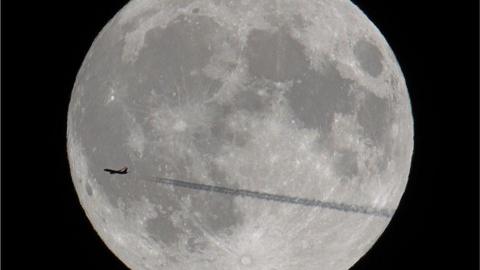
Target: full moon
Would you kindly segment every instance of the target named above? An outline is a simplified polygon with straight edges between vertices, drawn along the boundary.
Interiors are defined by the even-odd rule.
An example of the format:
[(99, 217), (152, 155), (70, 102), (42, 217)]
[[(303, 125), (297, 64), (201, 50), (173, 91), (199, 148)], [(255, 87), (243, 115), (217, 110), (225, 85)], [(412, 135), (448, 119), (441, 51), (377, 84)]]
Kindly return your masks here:
[[(354, 4), (346, 0), (135, 0), (130, 2), (105, 26), (92, 45), (77, 76), (69, 106), (67, 138), (68, 155), (73, 181), (81, 204), (98, 234), (113, 253), (130, 268), (135, 270), (246, 269), (270, 270), (349, 269), (369, 250), (385, 229), (397, 208), (407, 183), (413, 147), (413, 123), (410, 102), (404, 78), (395, 56), (380, 32)], [(126, 174), (110, 174), (103, 169), (117, 170), (128, 167)]]

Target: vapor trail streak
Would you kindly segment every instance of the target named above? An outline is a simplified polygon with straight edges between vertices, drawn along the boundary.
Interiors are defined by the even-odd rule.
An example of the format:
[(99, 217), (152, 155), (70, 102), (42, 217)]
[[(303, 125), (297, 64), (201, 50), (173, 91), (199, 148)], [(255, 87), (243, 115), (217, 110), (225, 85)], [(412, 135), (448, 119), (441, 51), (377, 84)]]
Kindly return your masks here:
[(387, 209), (379, 209), (370, 207), (348, 204), (332, 202), (310, 199), (280, 195), (241, 189), (234, 189), (225, 187), (202, 184), (173, 179), (163, 178), (156, 178), (154, 182), (167, 185), (192, 189), (193, 190), (200, 190), (225, 194), (233, 196), (247, 197), (283, 203), (302, 205), (312, 207), (318, 207), (346, 212), (356, 213), (376, 216), (388, 218), (392, 217), (394, 211)]

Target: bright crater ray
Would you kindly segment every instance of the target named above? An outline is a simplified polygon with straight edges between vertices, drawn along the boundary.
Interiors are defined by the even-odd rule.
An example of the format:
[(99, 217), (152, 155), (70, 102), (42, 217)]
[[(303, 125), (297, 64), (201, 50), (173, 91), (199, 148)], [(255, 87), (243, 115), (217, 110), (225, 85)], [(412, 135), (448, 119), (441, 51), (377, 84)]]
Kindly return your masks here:
[[(312, 269), (348, 269), (366, 253), (387, 226), (392, 216), (370, 214), (377, 210), (393, 213), (398, 205), (407, 183), (413, 146), (413, 126), (409, 97), (401, 70), (390, 48), (378, 30), (358, 8), (346, 0), (238, 0), (133, 0), (112, 19), (95, 40), (78, 74), (72, 95), (68, 117), (68, 151), (73, 181), (82, 205), (94, 227), (109, 248), (129, 267), (136, 270), (239, 269), (281, 270)], [(286, 202), (290, 197), (322, 201), (321, 208)], [(181, 186), (158, 183), (157, 178), (176, 179), (202, 185)], [(103, 168), (118, 168), (129, 166), (127, 175), (111, 175), (104, 172)], [(245, 190), (269, 195), (236, 196), (229, 190)], [(207, 186), (228, 188), (224, 193), (205, 190)]]

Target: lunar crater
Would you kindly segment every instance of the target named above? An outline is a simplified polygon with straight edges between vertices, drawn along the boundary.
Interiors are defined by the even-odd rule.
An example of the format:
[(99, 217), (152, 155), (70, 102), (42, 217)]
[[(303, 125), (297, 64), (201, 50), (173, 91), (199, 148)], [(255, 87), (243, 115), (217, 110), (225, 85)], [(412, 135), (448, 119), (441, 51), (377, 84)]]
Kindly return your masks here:
[(383, 70), (383, 65), (382, 61), (383, 57), (379, 49), (375, 45), (364, 39), (360, 39), (355, 45), (353, 51), (356, 57), (359, 62), (362, 69), (363, 70), (373, 77), (378, 77)]

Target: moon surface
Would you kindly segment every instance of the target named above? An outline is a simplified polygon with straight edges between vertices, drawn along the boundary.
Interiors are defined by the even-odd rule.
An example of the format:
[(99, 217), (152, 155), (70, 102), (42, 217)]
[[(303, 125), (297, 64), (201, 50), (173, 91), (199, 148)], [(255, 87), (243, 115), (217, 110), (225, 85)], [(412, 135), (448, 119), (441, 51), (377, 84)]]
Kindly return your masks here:
[[(129, 267), (134, 270), (245, 269), (272, 270), (349, 269), (369, 250), (387, 226), (398, 205), (407, 184), (413, 147), (413, 123), (409, 98), (404, 78), (393, 53), (380, 32), (353, 3), (343, 0), (135, 0), (128, 3), (102, 30), (89, 51), (77, 76), (68, 112), (68, 153), (73, 181), (81, 203), (90, 221), (107, 246)], [(120, 169), (125, 165), (130, 169), (127, 175), (110, 175), (103, 168)]]

